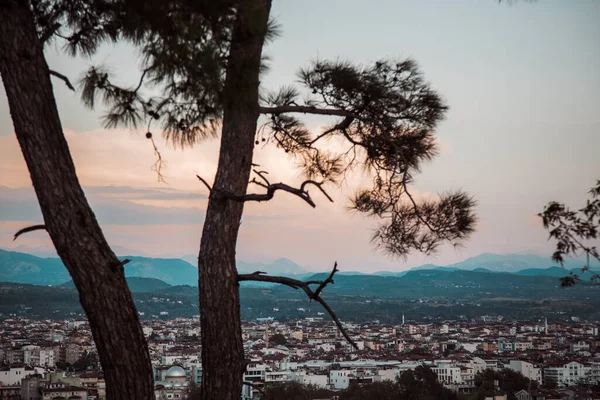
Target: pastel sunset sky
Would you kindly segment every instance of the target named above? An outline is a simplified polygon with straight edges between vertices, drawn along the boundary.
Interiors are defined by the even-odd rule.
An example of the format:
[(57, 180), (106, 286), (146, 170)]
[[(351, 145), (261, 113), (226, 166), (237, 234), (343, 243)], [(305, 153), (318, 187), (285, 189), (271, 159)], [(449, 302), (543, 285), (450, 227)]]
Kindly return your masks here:
[[(266, 261), (285, 256), (309, 268), (325, 270), (337, 259), (342, 270), (400, 270), (426, 263), (447, 264), (482, 253), (533, 253), (550, 257), (552, 246), (536, 215), (551, 200), (563, 201), (575, 207), (582, 205), (587, 191), (600, 176), (600, 0), (544, 0), (506, 4), (491, 0), (326, 0), (274, 0), (273, 15), (282, 27), (282, 36), (267, 47), (271, 69), (262, 82), (267, 90), (296, 82), (296, 71), (313, 59), (341, 58), (365, 65), (381, 58), (415, 58), (425, 75), (451, 107), (437, 131), (442, 154), (424, 168), (415, 185), (418, 196), (432, 196), (450, 189), (463, 189), (477, 198), (478, 231), (463, 248), (442, 247), (434, 258), (416, 254), (405, 260), (393, 260), (375, 250), (369, 240), (376, 222), (347, 212), (348, 198), (365, 176), (352, 176), (342, 188), (328, 187), (336, 202), (331, 203), (314, 192), (317, 207), (313, 210), (298, 198), (279, 192), (270, 203), (246, 204), (240, 236), (237, 258), (248, 261)], [(59, 80), (53, 83), (64, 128), (82, 185), (110, 243), (126, 252), (154, 256), (182, 256), (197, 253), (207, 200), (205, 187), (196, 180), (196, 173), (212, 182), (218, 154), (218, 140), (209, 140), (187, 150), (175, 149), (160, 138), (156, 141), (168, 166), (164, 172), (167, 183), (160, 183), (151, 168), (156, 159), (151, 144), (140, 131), (102, 129), (102, 108), (92, 111), (80, 104), (79, 95), (68, 90)], [(51, 243), (44, 232), (29, 233), (13, 243), (12, 236), (21, 227), (42, 221), (29, 176), (15, 136), (4, 92), (0, 88), (0, 248), (51, 250)], [(70, 59), (56, 47), (46, 49), (49, 66), (77, 81), (90, 65), (102, 63), (110, 66), (122, 83), (134, 84), (139, 76), (137, 53), (131, 46), (106, 46), (92, 59)], [(284, 153), (274, 148), (258, 148), (253, 160), (269, 170), (272, 181), (300, 182), (299, 172)], [(310, 120), (315, 129), (331, 120)]]

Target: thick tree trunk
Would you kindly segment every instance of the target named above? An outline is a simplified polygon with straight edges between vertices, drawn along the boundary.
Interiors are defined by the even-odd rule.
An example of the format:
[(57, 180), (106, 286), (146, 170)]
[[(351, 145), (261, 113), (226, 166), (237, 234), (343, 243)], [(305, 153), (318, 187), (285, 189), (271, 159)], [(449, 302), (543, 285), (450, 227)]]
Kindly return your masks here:
[(235, 259), (237, 238), (244, 204), (218, 197), (218, 191), (225, 190), (245, 195), (250, 175), (258, 115), (258, 94), (261, 57), (271, 4), (271, 0), (242, 0), (233, 36), (226, 75), (223, 124), (218, 168), (209, 202), (202, 235), (199, 257), (199, 286), (203, 374), (202, 399), (239, 400), (241, 393), (241, 377), (244, 367), (244, 356), (241, 333), (239, 289)]
[(37, 36), (32, 16), (26, 1), (14, 0), (1, 0), (0, 5), (0, 72), (7, 95), (15, 131), (30, 173), (48, 232), (60, 257), (70, 273), (80, 296), (80, 300), (88, 318), (106, 380), (107, 398), (111, 400), (146, 400), (154, 398), (152, 369), (147, 346), (132, 296), (126, 282), (122, 265), (110, 248), (80, 186), (62, 129), (43, 52), (43, 46)]

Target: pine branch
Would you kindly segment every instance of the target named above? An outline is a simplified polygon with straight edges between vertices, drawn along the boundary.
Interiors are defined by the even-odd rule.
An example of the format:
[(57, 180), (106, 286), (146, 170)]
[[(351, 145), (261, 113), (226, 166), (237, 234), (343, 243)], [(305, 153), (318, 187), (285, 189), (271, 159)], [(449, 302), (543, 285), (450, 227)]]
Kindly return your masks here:
[(437, 234), (438, 230), (432, 227), (429, 223), (421, 214), (419, 210), (419, 207), (411, 193), (409, 191), (407, 186), (408, 174), (408, 168), (406, 168), (403, 174), (402, 183), (404, 190), (409, 199), (412, 204), (415, 214), (420, 221), (432, 232)]
[(49, 74), (63, 80), (66, 85), (70, 90), (75, 91), (75, 89), (68, 78), (64, 75), (53, 70), (49, 69)]
[(322, 138), (336, 131), (344, 131), (349, 128), (351, 124), (354, 120), (355, 118), (352, 116), (347, 116), (339, 123), (315, 137), (312, 141), (309, 142), (309, 145), (312, 145)]
[(319, 108), (312, 106), (288, 105), (283, 105), (281, 106), (267, 107), (263, 106), (259, 107), (259, 112), (262, 114), (271, 114), (276, 115), (290, 113), (297, 113), (318, 115), (339, 116), (344, 117), (359, 118), (355, 113), (349, 111), (338, 109)]
[(42, 33), (39, 39), (42, 43), (44, 43), (48, 41), (58, 30), (61, 26), (61, 24), (59, 23), (55, 23)]
[(147, 74), (151, 69), (152, 68), (145, 68), (136, 87), (133, 91), (133, 93), (137, 93), (143, 84), (145, 78)]
[(22, 234), (38, 230), (46, 230), (46, 225), (41, 224), (39, 225), (35, 225), (24, 228), (15, 233), (13, 240), (14, 241)]
[[(336, 272), (338, 272), (336, 261), (332, 270), (329, 276), (323, 281), (303, 281), (291, 278), (279, 276), (272, 276), (266, 275), (262, 272), (258, 271), (252, 274), (238, 274), (238, 282), (247, 281), (253, 281), (275, 283), (284, 285), (292, 288), (296, 290), (301, 289), (305, 292), (308, 298), (317, 302), (326, 310), (333, 320), (339, 330), (347, 341), (356, 349), (358, 349), (358, 347), (343, 327), (341, 322), (335, 313), (328, 304), (321, 296), (322, 290), (329, 284), (335, 283), (333, 279)], [(313, 285), (318, 284), (317, 289), (313, 291), (310, 285)]]

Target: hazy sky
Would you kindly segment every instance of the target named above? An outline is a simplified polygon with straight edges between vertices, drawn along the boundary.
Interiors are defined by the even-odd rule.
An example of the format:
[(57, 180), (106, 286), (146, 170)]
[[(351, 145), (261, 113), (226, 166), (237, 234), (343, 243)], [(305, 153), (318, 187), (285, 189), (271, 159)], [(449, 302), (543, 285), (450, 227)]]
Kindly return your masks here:
[[(476, 196), (480, 220), (476, 233), (463, 249), (443, 248), (434, 259), (415, 254), (406, 261), (392, 260), (374, 250), (369, 241), (374, 222), (346, 213), (347, 199), (358, 178), (340, 190), (329, 188), (337, 197), (334, 205), (315, 194), (318, 205), (314, 210), (298, 199), (279, 192), (272, 203), (246, 205), (237, 256), (245, 260), (266, 260), (285, 256), (305, 266), (324, 269), (337, 259), (342, 269), (371, 271), (385, 269), (399, 270), (426, 262), (445, 264), (484, 252), (530, 252), (548, 256), (553, 248), (535, 216), (549, 200), (563, 201), (578, 207), (587, 191), (600, 176), (600, 0), (543, 0), (500, 5), (494, 0), (374, 0), (369, 2), (354, 0), (275, 0), (273, 14), (282, 26), (282, 36), (267, 48), (271, 69), (262, 82), (267, 89), (294, 82), (296, 70), (315, 58), (341, 58), (364, 64), (383, 58), (415, 58), (425, 75), (451, 106), (447, 118), (437, 129), (443, 153), (418, 176), (416, 188), (421, 195), (430, 196), (449, 189), (463, 189)], [(165, 148), (166, 142), (158, 142), (167, 161), (167, 185), (158, 183), (151, 167), (155, 159), (150, 143), (139, 133), (123, 130), (103, 130), (99, 118), (101, 111), (92, 112), (82, 107), (77, 96), (57, 80), (54, 85), (62, 120), (82, 184), (110, 242), (149, 255), (181, 255), (197, 253), (206, 201), (205, 188), (194, 178), (197, 173), (212, 181), (219, 143), (211, 140), (186, 151)], [(48, 248), (50, 243), (44, 232), (30, 234), (13, 244), (12, 233), (28, 223), (42, 221), (21, 152), (15, 139), (4, 92), (0, 94), (0, 247), (26, 246)], [(57, 49), (48, 48), (48, 63), (76, 81), (90, 64), (104, 63), (117, 72), (122, 82), (134, 82), (139, 75), (135, 50), (126, 46), (104, 48), (93, 60), (67, 58)], [(298, 182), (298, 172), (277, 149), (257, 150), (255, 161), (270, 169), (272, 180)]]

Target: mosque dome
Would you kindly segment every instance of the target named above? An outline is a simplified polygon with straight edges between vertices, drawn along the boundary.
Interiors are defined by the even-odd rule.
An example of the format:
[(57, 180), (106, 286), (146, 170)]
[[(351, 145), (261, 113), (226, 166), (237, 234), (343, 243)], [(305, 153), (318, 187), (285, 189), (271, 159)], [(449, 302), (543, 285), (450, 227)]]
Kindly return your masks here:
[(178, 366), (173, 366), (167, 370), (166, 377), (169, 378), (178, 378), (182, 377), (184, 378), (186, 377), (186, 373), (184, 369), (182, 367)]

